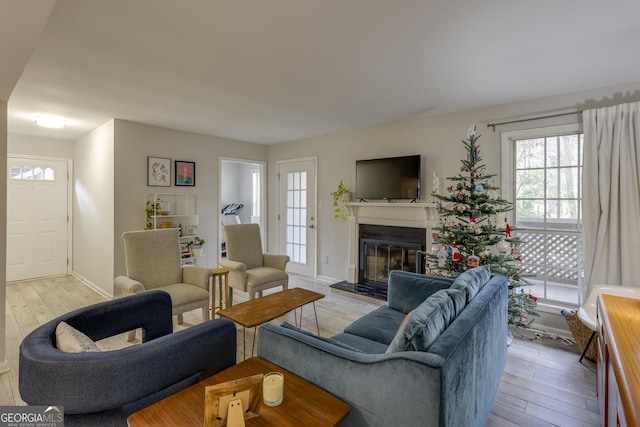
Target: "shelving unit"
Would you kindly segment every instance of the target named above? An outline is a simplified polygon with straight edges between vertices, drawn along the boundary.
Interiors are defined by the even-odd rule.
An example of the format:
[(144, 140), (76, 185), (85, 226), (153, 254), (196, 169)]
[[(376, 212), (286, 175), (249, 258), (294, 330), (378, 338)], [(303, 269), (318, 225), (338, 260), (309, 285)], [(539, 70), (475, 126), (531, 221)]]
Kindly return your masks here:
[(189, 254), (182, 257), (182, 265), (198, 265), (198, 259), (203, 257), (201, 253), (200, 256), (194, 256), (189, 245), (196, 237), (202, 237), (198, 232), (199, 219), (197, 197), (195, 194), (187, 193), (150, 193), (146, 195), (146, 206), (150, 206), (155, 213), (150, 218), (152, 229), (173, 228), (181, 229), (182, 233), (180, 237), (181, 246), (184, 247), (183, 254)]

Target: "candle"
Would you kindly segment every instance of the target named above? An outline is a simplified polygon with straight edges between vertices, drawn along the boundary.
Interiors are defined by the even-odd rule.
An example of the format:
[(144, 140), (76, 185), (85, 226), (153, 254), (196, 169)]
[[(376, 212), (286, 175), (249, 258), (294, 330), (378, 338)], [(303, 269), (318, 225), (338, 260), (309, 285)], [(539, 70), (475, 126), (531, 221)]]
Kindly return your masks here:
[(283, 398), (284, 384), (284, 377), (282, 373), (272, 372), (265, 375), (263, 379), (263, 400), (265, 405), (270, 406), (276, 406), (282, 403)]

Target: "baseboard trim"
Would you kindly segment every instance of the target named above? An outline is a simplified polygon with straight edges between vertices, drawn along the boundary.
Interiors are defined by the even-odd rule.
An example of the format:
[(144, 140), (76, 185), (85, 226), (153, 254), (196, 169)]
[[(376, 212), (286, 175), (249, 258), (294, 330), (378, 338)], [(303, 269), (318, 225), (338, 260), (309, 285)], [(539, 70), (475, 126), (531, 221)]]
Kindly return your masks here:
[(332, 284), (340, 281), (342, 279), (337, 279), (326, 276), (318, 276), (317, 275), (316, 280), (323, 282), (323, 283)]
[(113, 300), (113, 295), (111, 295), (106, 292), (100, 287), (93, 283), (89, 280), (85, 278), (81, 275), (76, 272), (72, 272), (71, 275), (82, 282), (82, 283), (105, 298), (109, 300)]

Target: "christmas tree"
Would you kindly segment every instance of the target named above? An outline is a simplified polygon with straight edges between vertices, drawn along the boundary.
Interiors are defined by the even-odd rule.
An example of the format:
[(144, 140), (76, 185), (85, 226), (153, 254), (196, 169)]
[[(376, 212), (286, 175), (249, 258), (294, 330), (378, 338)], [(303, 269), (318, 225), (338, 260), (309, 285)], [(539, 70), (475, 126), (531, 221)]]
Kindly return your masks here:
[(475, 126), (472, 126), (467, 139), (462, 141), (466, 149), (467, 155), (457, 176), (446, 178), (453, 183), (447, 189), (447, 195), (439, 195), (438, 178), (434, 177), (434, 197), (439, 207), (440, 223), (434, 228), (432, 252), (426, 254), (427, 274), (449, 277), (456, 277), (466, 270), (479, 265), (489, 265), (493, 274), (504, 274), (508, 279), (508, 322), (518, 328), (531, 328), (533, 320), (540, 315), (535, 311), (537, 298), (521, 289), (528, 284), (519, 265), (521, 260), (520, 247), (523, 242), (515, 235), (515, 231), (507, 222), (505, 213), (512, 210), (512, 204), (498, 195), (498, 188), (493, 185), (494, 174), (486, 174), (477, 141), (481, 137), (475, 135)]

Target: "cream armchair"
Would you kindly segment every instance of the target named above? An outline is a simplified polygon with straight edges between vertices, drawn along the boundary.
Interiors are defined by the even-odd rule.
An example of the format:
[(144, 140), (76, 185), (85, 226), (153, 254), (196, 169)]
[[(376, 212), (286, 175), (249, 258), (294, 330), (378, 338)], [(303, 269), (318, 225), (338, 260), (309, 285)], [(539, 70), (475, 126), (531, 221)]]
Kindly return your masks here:
[(219, 261), (220, 265), (229, 269), (229, 284), (230, 288), (228, 306), (233, 304), (233, 288), (249, 293), (249, 300), (255, 299), (256, 295), (262, 296), (262, 290), (282, 286), (285, 291), (288, 287), (288, 275), (285, 271), (286, 265), (290, 259), (288, 255), (282, 255), (263, 253), (259, 224), (230, 224), (224, 226), (227, 256)]
[[(179, 233), (177, 229), (159, 229), (157, 230), (135, 231), (123, 233), (122, 237), (124, 242), (127, 276), (119, 276), (115, 278), (115, 287), (125, 295), (131, 295), (154, 289), (164, 290), (170, 295), (172, 303), (172, 314), (177, 316), (177, 323), (182, 324), (184, 313), (201, 307), (203, 320), (210, 320), (209, 306), (210, 302), (209, 289), (210, 278), (212, 274), (211, 269), (192, 266), (182, 267), (179, 240)], [(135, 335), (135, 331), (131, 331), (127, 339), (132, 340)]]

